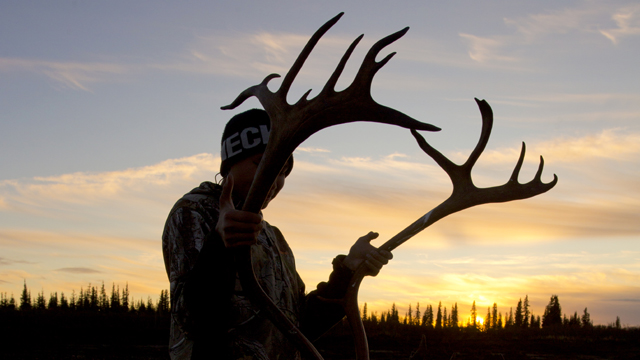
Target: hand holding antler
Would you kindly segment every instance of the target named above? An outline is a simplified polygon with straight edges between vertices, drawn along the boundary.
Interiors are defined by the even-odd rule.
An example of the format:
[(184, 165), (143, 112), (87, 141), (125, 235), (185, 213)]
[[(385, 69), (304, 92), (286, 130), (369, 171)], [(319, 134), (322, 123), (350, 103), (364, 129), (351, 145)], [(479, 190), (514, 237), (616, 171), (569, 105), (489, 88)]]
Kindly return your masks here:
[(367, 235), (360, 237), (350, 249), (349, 253), (342, 263), (347, 267), (355, 272), (363, 263), (368, 272), (367, 275), (376, 276), (384, 265), (386, 265), (393, 257), (391, 252), (383, 249), (379, 249), (371, 245), (371, 241), (378, 238), (379, 234), (375, 232), (369, 232)]

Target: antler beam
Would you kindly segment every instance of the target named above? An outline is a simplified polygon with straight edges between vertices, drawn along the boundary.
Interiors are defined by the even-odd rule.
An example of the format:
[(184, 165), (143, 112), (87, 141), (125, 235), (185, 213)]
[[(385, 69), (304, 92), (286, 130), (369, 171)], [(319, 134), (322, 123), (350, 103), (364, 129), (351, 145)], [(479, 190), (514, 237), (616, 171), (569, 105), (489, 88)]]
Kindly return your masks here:
[[(368, 121), (398, 125), (406, 128), (430, 131), (441, 130), (433, 125), (420, 122), (398, 111), (379, 104), (373, 100), (370, 92), (373, 77), (396, 53), (391, 53), (379, 62), (375, 60), (380, 51), (404, 35), (409, 29), (403, 29), (380, 40), (368, 51), (352, 84), (343, 91), (335, 92), (335, 86), (351, 54), (364, 35), (357, 37), (347, 50), (318, 96), (312, 99), (306, 99), (311, 90), (307, 91), (297, 103), (291, 105), (286, 100), (289, 89), (310, 53), (323, 35), (342, 17), (343, 13), (340, 13), (317, 30), (306, 45), (283, 80), (279, 89), (272, 93), (267, 86), (270, 80), (279, 77), (278, 73), (269, 75), (259, 84), (246, 89), (229, 105), (221, 109), (233, 109), (252, 96), (257, 98), (269, 115), (271, 122), (270, 138), (243, 207), (244, 211), (259, 212), (276, 177), (297, 146), (314, 133), (330, 126), (357, 121)], [(243, 287), (250, 293), (254, 302), (266, 311), (272, 321), (293, 342), (308, 355), (316, 359), (323, 359), (314, 347), (290, 321), (286, 318), (261, 289), (253, 272), (249, 247), (242, 247), (238, 252), (239, 271)]]
[[(426, 141), (415, 129), (410, 130), (419, 145), (449, 176), (453, 185), (453, 191), (449, 198), (420, 218), (382, 245), (380, 249), (391, 251), (437, 221), (453, 213), (481, 204), (503, 202), (529, 198), (546, 192), (555, 186), (558, 180), (557, 175), (550, 183), (542, 183), (541, 178), (544, 162), (542, 156), (537, 173), (531, 181), (525, 184), (520, 184), (517, 179), (524, 160), (525, 150), (524, 142), (518, 161), (510, 178), (504, 185), (487, 188), (478, 188), (472, 183), (471, 170), (486, 146), (490, 135), (493, 123), (493, 113), (487, 101), (475, 99), (481, 111), (483, 123), (480, 138), (478, 143), (466, 162), (462, 165), (457, 165), (451, 161), (430, 145)], [(357, 296), (360, 285), (367, 272), (367, 267), (361, 264), (353, 277), (344, 299), (340, 301), (346, 312), (354, 337), (357, 360), (369, 360), (369, 353), (366, 335), (359, 312)]]

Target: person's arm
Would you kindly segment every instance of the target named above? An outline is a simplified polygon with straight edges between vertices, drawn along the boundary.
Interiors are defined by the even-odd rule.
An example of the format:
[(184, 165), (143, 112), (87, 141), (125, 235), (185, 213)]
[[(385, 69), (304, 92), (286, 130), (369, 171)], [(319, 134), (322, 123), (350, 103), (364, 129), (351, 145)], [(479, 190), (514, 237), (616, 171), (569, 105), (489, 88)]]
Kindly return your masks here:
[(393, 257), (390, 252), (378, 249), (369, 243), (377, 237), (377, 233), (371, 232), (357, 240), (350, 250), (349, 255), (338, 255), (332, 262), (333, 270), (329, 277), (329, 281), (318, 284), (317, 289), (313, 291), (307, 296), (301, 319), (301, 331), (312, 341), (318, 338), (341, 320), (345, 315), (344, 310), (341, 305), (323, 301), (319, 298), (332, 299), (343, 299), (355, 270), (364, 262), (369, 270), (368, 275), (376, 276), (382, 267)]
[(184, 294), (187, 307), (194, 313), (194, 338), (206, 337), (208, 343), (212, 343), (212, 339), (223, 339), (229, 326), (229, 320), (225, 317), (229, 314), (230, 300), (234, 290), (236, 275), (236, 266), (232, 248), (237, 246), (254, 244), (262, 227), (262, 219), (261, 215), (235, 209), (231, 196), (233, 189), (233, 180), (230, 176), (224, 181), (222, 192), (220, 196), (218, 213), (213, 218), (215, 228), (210, 231), (206, 237), (193, 269), (187, 275)]

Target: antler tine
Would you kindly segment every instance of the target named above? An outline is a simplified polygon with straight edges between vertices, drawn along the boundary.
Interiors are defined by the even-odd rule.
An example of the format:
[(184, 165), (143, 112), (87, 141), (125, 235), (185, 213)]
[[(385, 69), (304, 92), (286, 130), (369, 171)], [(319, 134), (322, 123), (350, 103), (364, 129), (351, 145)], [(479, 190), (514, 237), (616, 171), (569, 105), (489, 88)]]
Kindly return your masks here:
[(233, 109), (242, 104), (246, 100), (251, 97), (254, 96), (258, 97), (261, 93), (265, 91), (270, 92), (267, 86), (269, 81), (275, 78), (279, 78), (281, 75), (273, 73), (267, 76), (259, 85), (255, 85), (248, 88), (241, 93), (231, 104), (221, 107), (221, 110), (228, 110)]
[(318, 29), (309, 40), (303, 49), (287, 74), (284, 78), (278, 93), (282, 100), (286, 101), (286, 96), (295, 78), (313, 49), (320, 39), (345, 13), (341, 12)]
[(368, 52), (365, 57), (356, 77), (356, 79), (360, 80), (359, 86), (365, 86), (370, 87), (373, 78), (379, 69), (383, 67), (395, 54), (395, 52), (388, 55), (377, 63), (375, 59), (382, 49), (394, 42), (406, 34), (410, 27), (405, 27), (405, 28), (390, 35), (389, 35), (375, 43)]
[(440, 167), (444, 169), (447, 174), (451, 177), (454, 168), (458, 166), (444, 156), (441, 152), (434, 148), (425, 140), (423, 136), (414, 129), (411, 129), (411, 132), (414, 137), (423, 151), (429, 155)]
[(364, 36), (362, 33), (361, 35), (356, 38), (349, 47), (341, 59), (339, 63), (329, 79), (322, 90), (320, 94), (327, 94), (335, 91), (335, 86), (339, 78), (343, 71), (348, 60), (356, 47)]
[(524, 142), (522, 142), (521, 150), (518, 161), (509, 180), (511, 182), (513, 182), (518, 183), (518, 179), (519, 173), (523, 164), (526, 150), (526, 146)]
[(485, 100), (481, 100), (474, 98), (480, 110), (482, 117), (482, 126), (481, 135), (478, 143), (463, 166), (464, 167), (470, 170), (475, 164), (486, 147), (490, 136), (493, 124), (493, 113), (491, 108)]

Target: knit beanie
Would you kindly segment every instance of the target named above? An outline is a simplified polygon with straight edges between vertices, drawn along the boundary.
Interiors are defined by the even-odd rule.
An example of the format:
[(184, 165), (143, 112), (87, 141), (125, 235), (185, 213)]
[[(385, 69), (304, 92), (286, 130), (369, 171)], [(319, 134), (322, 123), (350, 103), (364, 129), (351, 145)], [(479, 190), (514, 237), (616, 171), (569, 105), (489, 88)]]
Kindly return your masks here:
[[(266, 111), (259, 109), (252, 109), (236, 115), (232, 117), (226, 125), (223, 134), (221, 142), (221, 157), (220, 174), (225, 177), (233, 165), (255, 154), (264, 153), (268, 141), (270, 130), (270, 120)], [(293, 165), (293, 157), (290, 157), (286, 174), (288, 175)]]

